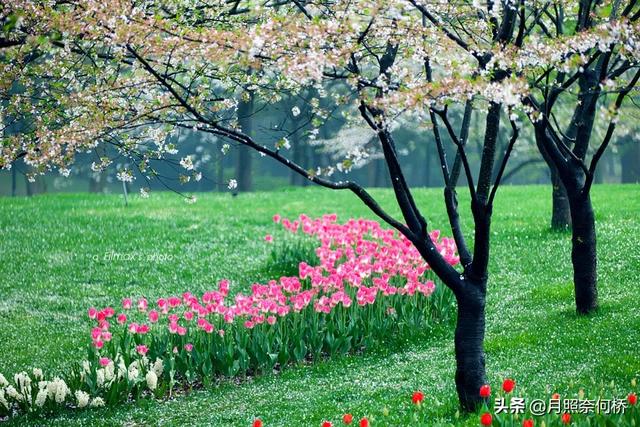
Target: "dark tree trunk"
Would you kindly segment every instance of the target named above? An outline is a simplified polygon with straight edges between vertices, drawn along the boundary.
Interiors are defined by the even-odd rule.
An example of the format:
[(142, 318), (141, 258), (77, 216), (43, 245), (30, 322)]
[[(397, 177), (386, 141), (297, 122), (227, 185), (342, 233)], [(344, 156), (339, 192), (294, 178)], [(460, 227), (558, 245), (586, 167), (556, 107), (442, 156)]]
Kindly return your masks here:
[(588, 314), (597, 308), (597, 263), (596, 240), (595, 219), (590, 197), (586, 196), (573, 197), (570, 199), (572, 223), (572, 259), (574, 275), (574, 283), (576, 307), (578, 314)]
[(483, 348), (485, 329), (485, 301), (486, 283), (479, 283), (467, 282), (465, 286), (465, 294), (457, 297), (458, 306), (457, 323), (455, 333), (455, 355), (457, 365), (455, 379), (457, 392), (462, 410), (466, 412), (474, 412), (483, 402), (479, 394), (481, 386), (486, 383), (484, 346)]
[(571, 215), (568, 196), (566, 189), (561, 180), (555, 168), (556, 167), (551, 167), (552, 195), (552, 209), (551, 228), (555, 230), (566, 230), (571, 228)]

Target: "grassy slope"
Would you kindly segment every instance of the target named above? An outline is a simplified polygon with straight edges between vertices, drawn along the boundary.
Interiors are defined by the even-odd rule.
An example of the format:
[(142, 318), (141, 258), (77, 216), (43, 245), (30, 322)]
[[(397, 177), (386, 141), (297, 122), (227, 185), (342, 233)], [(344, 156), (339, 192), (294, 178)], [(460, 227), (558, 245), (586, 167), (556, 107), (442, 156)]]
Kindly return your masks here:
[[(61, 195), (22, 199), (0, 199), (0, 296), (0, 372), (11, 373), (34, 365), (54, 372), (82, 357), (87, 339), (86, 306), (112, 304), (125, 295), (144, 294), (150, 298), (188, 290), (198, 293), (225, 276), (241, 287), (261, 279), (268, 254), (261, 237), (276, 230), (269, 219), (276, 212), (284, 215), (338, 213), (343, 220), (350, 216), (373, 216), (352, 195), (318, 189), (262, 194), (204, 196), (196, 205), (186, 205), (178, 196), (154, 194), (150, 200), (136, 200), (126, 209), (117, 196)], [(590, 318), (575, 318), (573, 307), (568, 235), (548, 232), (549, 191), (547, 187), (506, 187), (498, 195), (494, 218), (486, 348), (488, 375), (494, 384), (509, 374), (530, 392), (539, 395), (552, 389), (561, 392), (572, 385), (614, 380), (622, 394), (629, 379), (640, 374), (640, 319), (637, 290), (640, 256), (637, 230), (640, 225), (640, 186), (597, 186), (593, 193), (599, 236), (601, 310)], [(400, 348), (380, 350), (361, 357), (347, 357), (314, 365), (292, 368), (277, 376), (266, 376), (238, 385), (228, 383), (166, 402), (147, 401), (101, 410), (70, 413), (54, 420), (15, 419), (14, 424), (173, 424), (248, 425), (253, 416), (260, 416), (270, 425), (319, 425), (322, 419), (349, 411), (358, 416), (373, 412), (379, 414), (384, 405), (394, 408), (407, 404), (407, 396), (415, 389), (424, 389), (434, 424), (452, 421), (456, 408), (451, 330), (421, 342), (410, 341)], [(417, 197), (433, 228), (447, 229), (440, 189), (419, 191)], [(394, 209), (392, 196), (389, 191), (377, 191), (384, 205)], [(111, 251), (135, 259), (105, 260)], [(463, 218), (468, 231), (471, 225), (467, 215)]]

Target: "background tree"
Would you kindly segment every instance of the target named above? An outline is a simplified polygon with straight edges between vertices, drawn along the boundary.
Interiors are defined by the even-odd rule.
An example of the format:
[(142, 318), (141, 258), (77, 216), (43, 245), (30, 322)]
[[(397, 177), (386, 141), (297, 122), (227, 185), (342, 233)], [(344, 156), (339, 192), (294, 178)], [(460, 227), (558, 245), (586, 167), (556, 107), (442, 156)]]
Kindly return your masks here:
[[(635, 1), (624, 2), (618, 1), (608, 2), (580, 1), (577, 8), (572, 9), (563, 4), (540, 6), (540, 18), (534, 23), (542, 30), (541, 37), (552, 39), (572, 39), (575, 44), (582, 44), (581, 65), (576, 72), (546, 67), (531, 76), (532, 93), (527, 96), (527, 104), (538, 113), (533, 121), (538, 149), (552, 171), (554, 210), (552, 225), (563, 227), (572, 225), (572, 258), (576, 308), (579, 313), (589, 313), (597, 307), (597, 265), (595, 220), (590, 194), (598, 164), (612, 139), (621, 106), (625, 98), (635, 87), (640, 76), (637, 39), (639, 11)], [(564, 126), (558, 122), (557, 110), (562, 107), (562, 99), (572, 104), (572, 115)], [(594, 128), (599, 118), (608, 124), (605, 136), (594, 142)], [(587, 163), (587, 156), (593, 143), (594, 151), (591, 161)], [(567, 210), (570, 214), (570, 224), (565, 219)], [(593, 33), (602, 34), (599, 40)], [(604, 110), (598, 115), (598, 107)]]

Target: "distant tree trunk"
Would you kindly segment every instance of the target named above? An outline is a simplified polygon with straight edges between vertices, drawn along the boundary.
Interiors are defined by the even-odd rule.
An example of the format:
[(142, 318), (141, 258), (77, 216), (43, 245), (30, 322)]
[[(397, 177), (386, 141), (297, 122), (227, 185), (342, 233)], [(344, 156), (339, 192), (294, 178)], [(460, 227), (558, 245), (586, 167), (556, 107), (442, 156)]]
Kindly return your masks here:
[(224, 180), (224, 154), (222, 153), (223, 147), (223, 143), (219, 138), (216, 144), (217, 151), (216, 182), (217, 192), (223, 192), (225, 187)]
[(640, 182), (640, 142), (629, 141), (621, 152), (620, 156), (621, 170), (621, 183), (636, 183)]
[(16, 183), (17, 177), (17, 173), (16, 166), (14, 163), (12, 166), (12, 170), (11, 177), (12, 175), (11, 192), (11, 196), (14, 197), (16, 196), (16, 191), (17, 181)]
[(367, 183), (369, 187), (375, 187), (376, 179), (376, 167), (375, 160), (371, 160), (367, 165)]
[(588, 194), (586, 196), (574, 197), (570, 199), (572, 219), (572, 259), (574, 278), (575, 298), (577, 311), (583, 315), (594, 310), (597, 306), (597, 258), (595, 221), (594, 214), (590, 198)]
[[(293, 153), (293, 162), (306, 168), (307, 162), (305, 150), (305, 146), (300, 139), (299, 132), (295, 131), (291, 136), (291, 142)], [(290, 184), (296, 186), (304, 186), (307, 180), (307, 179), (298, 173), (290, 170)]]
[(555, 167), (550, 167), (552, 187), (552, 209), (551, 228), (555, 230), (566, 230), (571, 228), (571, 215), (568, 196), (566, 189), (559, 176)]
[[(236, 168), (236, 178), (238, 185), (237, 189), (241, 192), (251, 191), (252, 187), (252, 149), (245, 145), (240, 144), (238, 148)], [(238, 106), (238, 120), (243, 133), (249, 136), (253, 135), (252, 129), (254, 97), (253, 92), (249, 91), (248, 99), (242, 98)]]
[(103, 193), (105, 186), (105, 181), (104, 177), (101, 173), (93, 172), (89, 178), (89, 193)]
[(566, 189), (562, 181), (557, 168), (554, 162), (546, 151), (545, 144), (547, 136), (543, 128), (537, 127), (535, 130), (535, 136), (536, 144), (541, 154), (549, 169), (550, 176), (552, 187), (552, 205), (551, 228), (554, 230), (566, 230), (571, 228), (571, 217), (568, 197)]
[(30, 198), (33, 194), (33, 189), (32, 184), (29, 180), (26, 175), (24, 176), (25, 184), (26, 195)]

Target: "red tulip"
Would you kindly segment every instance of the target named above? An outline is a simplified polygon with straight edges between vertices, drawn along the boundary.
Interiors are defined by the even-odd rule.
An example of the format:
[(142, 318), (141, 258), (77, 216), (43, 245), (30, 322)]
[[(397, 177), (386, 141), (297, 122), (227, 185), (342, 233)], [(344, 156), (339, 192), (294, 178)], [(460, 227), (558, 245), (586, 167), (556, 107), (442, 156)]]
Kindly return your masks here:
[(348, 413), (346, 414), (344, 414), (342, 418), (344, 423), (344, 424), (348, 425), (352, 423), (353, 419), (353, 418), (352, 414)]
[(412, 402), (417, 405), (418, 404), (420, 404), (424, 399), (424, 394), (420, 391), (416, 391), (415, 393), (414, 391), (412, 398)]
[(365, 417), (364, 417), (360, 420), (359, 425), (361, 427), (369, 427), (369, 420)]
[(533, 419), (525, 419), (523, 422), (522, 427), (534, 427), (534, 423)]
[(515, 381), (512, 379), (506, 378), (508, 379), (505, 379), (502, 386), (505, 393), (511, 393), (513, 390), (515, 386)]
[(263, 427), (263, 423), (261, 419), (256, 419), (253, 424), (253, 427)]
[(329, 421), (325, 421), (322, 423), (322, 427), (333, 427), (333, 424)]
[(490, 397), (491, 393), (491, 389), (490, 386), (485, 384), (480, 387), (480, 392), (479, 390), (480, 397), (485, 398), (486, 398)]
[(560, 395), (558, 393), (554, 393), (552, 396), (553, 401), (554, 400), (558, 400), (560, 399)]
[(636, 405), (638, 399), (636, 394), (634, 393), (630, 393), (627, 398), (629, 404), (632, 405)]
[(485, 413), (481, 416), (480, 420), (480, 423), (484, 426), (491, 426), (492, 424), (492, 415), (489, 413)]
[(565, 424), (570, 424), (571, 420), (571, 415), (568, 413), (563, 413), (561, 417), (562, 423)]

